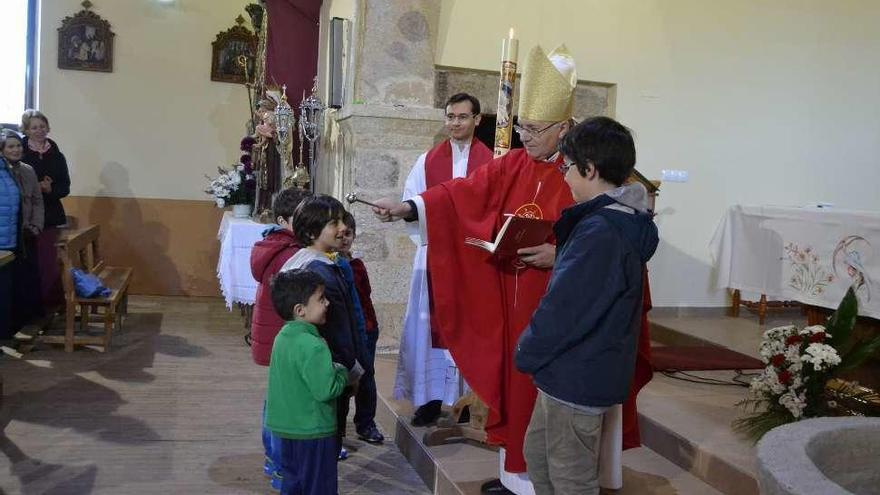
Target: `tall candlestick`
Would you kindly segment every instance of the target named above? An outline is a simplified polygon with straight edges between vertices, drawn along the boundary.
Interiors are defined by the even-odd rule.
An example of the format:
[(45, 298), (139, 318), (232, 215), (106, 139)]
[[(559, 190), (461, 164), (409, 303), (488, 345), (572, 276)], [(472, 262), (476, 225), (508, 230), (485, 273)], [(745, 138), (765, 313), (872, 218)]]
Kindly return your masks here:
[(498, 97), (494, 153), (496, 157), (504, 155), (509, 151), (511, 143), (513, 122), (512, 117), (513, 98), (516, 76), (518, 53), (518, 40), (514, 38), (514, 31), (511, 26), (508, 38), (502, 39), (502, 60), (499, 85), (499, 95)]

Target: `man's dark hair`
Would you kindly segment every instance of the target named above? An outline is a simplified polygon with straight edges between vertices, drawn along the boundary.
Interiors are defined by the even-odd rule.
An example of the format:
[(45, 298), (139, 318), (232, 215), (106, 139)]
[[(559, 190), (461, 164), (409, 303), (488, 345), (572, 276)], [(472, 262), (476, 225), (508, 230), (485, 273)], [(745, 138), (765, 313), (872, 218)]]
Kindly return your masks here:
[(328, 223), (333, 220), (342, 220), (345, 210), (344, 206), (336, 199), (327, 195), (316, 195), (305, 198), (297, 207), (293, 216), (293, 227), (295, 236), (306, 246), (311, 245)]
[(306, 197), (311, 196), (311, 192), (307, 190), (291, 187), (278, 192), (275, 196), (272, 203), (272, 209), (275, 220), (280, 217), (288, 221), (292, 218), (297, 207)]
[(315, 293), (318, 288), (325, 285), (320, 275), (306, 269), (294, 269), (280, 272), (273, 277), (271, 283), (271, 297), (273, 305), (278, 315), (285, 321), (290, 321), (296, 319), (293, 310), (297, 304), (307, 304), (310, 297)]
[(561, 153), (576, 163), (577, 170), (582, 176), (586, 176), (588, 164), (592, 163), (596, 169), (600, 178), (616, 186), (622, 185), (632, 172), (636, 161), (636, 153), (633, 139), (630, 130), (611, 118), (601, 116), (587, 119), (571, 128), (561, 139), (558, 148)]
[(353, 233), (356, 233), (356, 222), (354, 216), (348, 211), (346, 211), (343, 216), (342, 220), (345, 226), (353, 231)]
[(445, 108), (453, 104), (458, 103), (465, 101), (469, 101), (471, 103), (472, 113), (474, 115), (479, 115), (481, 112), (481, 108), (479, 100), (475, 97), (469, 94), (465, 93), (458, 93), (449, 97), (446, 102), (443, 108)]

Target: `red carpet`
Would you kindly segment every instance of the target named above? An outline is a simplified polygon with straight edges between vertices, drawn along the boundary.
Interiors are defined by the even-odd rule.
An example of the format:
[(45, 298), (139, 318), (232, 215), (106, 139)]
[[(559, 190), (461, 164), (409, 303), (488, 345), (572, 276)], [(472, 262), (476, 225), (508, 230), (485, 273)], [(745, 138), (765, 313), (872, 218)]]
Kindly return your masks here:
[(726, 348), (715, 346), (653, 346), (651, 350), (651, 360), (654, 371), (688, 371), (711, 370), (743, 370), (762, 369), (766, 366), (759, 360)]

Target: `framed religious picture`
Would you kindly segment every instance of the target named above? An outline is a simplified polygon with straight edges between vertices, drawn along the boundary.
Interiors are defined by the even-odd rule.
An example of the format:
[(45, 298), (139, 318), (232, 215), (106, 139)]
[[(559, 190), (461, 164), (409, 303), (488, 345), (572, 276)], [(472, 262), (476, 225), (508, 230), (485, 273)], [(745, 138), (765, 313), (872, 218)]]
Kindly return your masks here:
[(82, 4), (84, 9), (77, 13), (62, 20), (62, 25), (58, 29), (58, 68), (64, 69), (109, 72), (113, 71), (113, 42), (115, 35), (112, 31), (109, 22), (90, 10), (92, 4), (89, 0), (85, 0)]
[(257, 47), (257, 36), (243, 25), (246, 20), (240, 15), (236, 20), (237, 25), (225, 31), (218, 33), (215, 40), (212, 44), (211, 80), (217, 81), (243, 84), (253, 82), (254, 76), (254, 64)]

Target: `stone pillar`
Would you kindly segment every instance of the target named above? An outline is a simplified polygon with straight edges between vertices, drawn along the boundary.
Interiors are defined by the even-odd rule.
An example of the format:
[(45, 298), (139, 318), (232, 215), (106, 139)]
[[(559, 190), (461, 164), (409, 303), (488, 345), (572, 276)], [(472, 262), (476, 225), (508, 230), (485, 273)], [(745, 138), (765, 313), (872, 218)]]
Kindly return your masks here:
[(360, 0), (356, 25), (359, 33), (354, 60), (354, 100), (369, 105), (403, 105), (409, 107), (433, 107), (434, 83), (434, 50), (439, 20), (440, 3), (435, 0)]
[[(415, 160), (443, 136), (443, 110), (434, 108), (434, 46), (439, 18), (439, 3), (434, 0), (360, 0), (356, 7), (352, 33), (351, 59), (348, 68), (346, 104), (339, 110), (328, 114), (328, 127), (322, 147), (321, 172), (316, 182), (320, 191), (332, 194), (339, 198), (352, 191), (367, 200), (382, 197), (400, 198), (405, 180)], [(357, 204), (350, 207), (358, 223), (358, 237), (353, 248), (362, 254), (370, 274), (374, 301), (382, 334), (379, 347), (397, 347), (410, 286), (411, 268), (415, 247), (409, 238), (403, 223), (383, 224), (376, 221), (368, 206)]]

